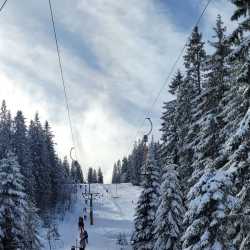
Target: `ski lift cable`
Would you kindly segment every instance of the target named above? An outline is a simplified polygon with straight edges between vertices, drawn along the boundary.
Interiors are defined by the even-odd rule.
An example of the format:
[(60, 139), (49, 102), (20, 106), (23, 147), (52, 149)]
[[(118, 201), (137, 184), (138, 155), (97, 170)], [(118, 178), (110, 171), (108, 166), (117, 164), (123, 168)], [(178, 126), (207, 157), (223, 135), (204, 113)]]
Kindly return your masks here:
[[(169, 81), (171, 77), (174, 72), (177, 65), (186, 48), (187, 44), (187, 41), (183, 46), (181, 50), (173, 64), (169, 73), (166, 79), (160, 89), (152, 103), (150, 110), (154, 107), (162, 93)], [(201, 20), (207, 9), (209, 5), (213, 0), (208, 0), (202, 12), (198, 18), (195, 24), (194, 23), (194, 27), (198, 26), (200, 24)], [(187, 40), (188, 41), (191, 35), (190, 35)], [(150, 113), (150, 112), (151, 111), (147, 112)]]
[(2, 11), (8, 0), (5, 0), (2, 4), (0, 8), (0, 13)]
[[(187, 45), (187, 41), (188, 41), (191, 35), (189, 36), (188, 36), (187, 40), (180, 51), (180, 52), (177, 56), (177, 57), (172, 66), (169, 73), (166, 78), (166, 79), (163, 84), (160, 88), (150, 107), (147, 112), (145, 117), (150, 117), (152, 110), (155, 105), (160, 97), (163, 91), (167, 85), (175, 70), (177, 65), (183, 54), (185, 50)], [(203, 17), (209, 6), (213, 0), (208, 0), (193, 27), (195, 27), (199, 25)], [(144, 118), (140, 124), (139, 123), (138, 129), (136, 132), (135, 137), (135, 139), (140, 132), (147, 118), (145, 120)], [(128, 153), (127, 156), (129, 153), (131, 148), (130, 148)]]
[[(53, 31), (57, 54), (58, 60), (59, 70), (60, 68), (60, 73), (63, 89), (65, 102), (67, 113), (70, 130), (72, 142), (75, 149), (75, 140), (73, 130), (72, 121), (70, 113), (70, 109), (69, 104), (68, 97), (65, 80), (63, 70), (61, 52), (60, 54), (60, 49), (56, 30), (54, 13), (52, 5), (51, 0), (48, 0), (49, 4), (50, 14)], [(76, 161), (77, 159), (77, 153), (76, 155)]]

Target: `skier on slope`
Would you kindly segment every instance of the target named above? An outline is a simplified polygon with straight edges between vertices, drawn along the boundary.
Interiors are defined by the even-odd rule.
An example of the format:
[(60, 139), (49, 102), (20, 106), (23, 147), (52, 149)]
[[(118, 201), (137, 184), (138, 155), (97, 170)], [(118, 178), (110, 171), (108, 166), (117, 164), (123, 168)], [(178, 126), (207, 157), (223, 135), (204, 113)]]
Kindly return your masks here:
[(84, 228), (83, 231), (80, 232), (80, 250), (85, 250), (86, 246), (88, 243), (88, 234), (86, 230)]

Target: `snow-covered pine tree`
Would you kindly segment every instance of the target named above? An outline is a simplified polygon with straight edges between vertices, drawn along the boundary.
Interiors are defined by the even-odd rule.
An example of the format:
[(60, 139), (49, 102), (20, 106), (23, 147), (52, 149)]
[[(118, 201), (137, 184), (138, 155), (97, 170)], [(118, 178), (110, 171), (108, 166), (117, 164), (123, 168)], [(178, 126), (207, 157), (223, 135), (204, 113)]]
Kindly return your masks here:
[(186, 159), (184, 152), (186, 152), (186, 148), (185, 142), (188, 132), (191, 120), (191, 102), (190, 89), (188, 83), (184, 78), (179, 70), (171, 82), (169, 92), (176, 95), (176, 104), (168, 104), (164, 107), (165, 111), (162, 116), (163, 121), (161, 130), (162, 130), (162, 155), (163, 163), (166, 164), (165, 158), (170, 156), (168, 148), (166, 148), (165, 143), (169, 145), (172, 140), (172, 145), (176, 150), (175, 154), (176, 159), (172, 163), (178, 163), (181, 169), (180, 172), (183, 186), (186, 187), (187, 181), (189, 176), (191, 176), (192, 170)]
[(76, 171), (77, 175), (78, 183), (84, 183), (84, 179), (81, 166), (77, 160), (76, 162)]
[(223, 225), (231, 211), (233, 209), (237, 206), (238, 200), (233, 194), (232, 190), (233, 186), (233, 177), (231, 172), (222, 170), (207, 169), (197, 183), (192, 187), (187, 196), (189, 204), (188, 205), (188, 210), (185, 215), (184, 222), (187, 226), (186, 230), (182, 238), (183, 242), (182, 249), (185, 250), (197, 249), (201, 250), (214, 249), (218, 250), (231, 249), (231, 242), (227, 240), (227, 228)]
[(72, 161), (70, 170), (70, 174), (71, 178), (74, 183), (77, 183), (76, 168), (76, 164), (75, 166), (74, 161)]
[[(180, 241), (182, 230), (182, 222), (185, 211), (183, 197), (180, 184), (179, 175), (177, 171), (178, 167), (176, 164), (178, 163), (177, 148), (178, 136), (177, 138), (176, 117), (176, 100), (163, 104), (164, 111), (162, 117), (162, 125), (161, 130), (162, 134), (161, 141), (162, 141), (161, 148), (161, 160), (164, 164), (161, 188), (160, 193), (160, 204), (157, 210), (155, 222), (155, 241), (154, 250), (163, 250), (167, 249), (176, 250), (181, 249), (181, 245)], [(170, 93), (175, 95), (182, 82), (182, 77), (179, 71), (170, 85)]]
[(62, 162), (64, 170), (65, 174), (66, 172), (67, 178), (70, 178), (70, 167), (67, 157), (65, 156), (63, 160), (63, 164)]
[[(249, 140), (250, 136), (250, 107), (249, 109), (250, 84), (250, 28), (249, 24), (250, 20), (250, 4), (248, 0), (231, 0), (231, 2), (237, 7), (231, 19), (238, 22), (238, 25), (230, 37), (230, 41), (234, 44), (233, 50), (229, 57), (236, 65), (236, 82), (239, 87), (238, 88), (241, 95), (241, 106), (236, 109), (239, 114), (240, 112), (242, 118), (239, 127), (237, 122), (237, 128), (232, 139), (230, 139), (228, 143), (230, 151), (234, 151), (234, 156), (229, 158), (235, 162), (236, 160), (239, 166), (238, 168), (242, 170), (240, 175), (245, 177), (241, 180), (243, 184), (245, 180), (249, 181), (249, 175), (247, 175), (249, 168), (247, 162), (249, 162), (248, 155), (250, 148)], [(241, 165), (246, 166), (242, 169)]]
[(24, 226), (23, 230), (24, 244), (24, 249), (35, 250), (39, 250), (43, 247), (42, 243), (42, 239), (40, 235), (40, 231), (42, 227), (41, 224), (41, 220), (39, 216), (38, 217), (38, 212), (33, 202), (28, 198), (26, 211), (24, 215)]
[(93, 183), (93, 169), (91, 166), (88, 170), (87, 178), (88, 182), (89, 183)]
[(127, 157), (125, 157), (122, 159), (121, 174), (121, 183), (126, 183), (130, 181), (130, 171), (128, 163), (128, 161)]
[(121, 161), (119, 160), (114, 164), (112, 178), (112, 183), (117, 183), (115, 184), (120, 183), (121, 183)]
[(186, 81), (188, 81), (191, 88), (191, 91), (193, 91), (194, 96), (198, 96), (201, 92), (202, 86), (202, 64), (204, 61), (206, 57), (206, 53), (204, 49), (204, 43), (202, 40), (202, 35), (199, 31), (198, 26), (195, 26), (193, 30), (186, 48), (186, 53), (184, 56), (184, 63), (186, 71)]
[(139, 141), (135, 143), (131, 158), (132, 162), (131, 171), (131, 181), (133, 185), (141, 185), (142, 179), (141, 181), (141, 176), (142, 168), (144, 164), (145, 154), (145, 148), (143, 142), (139, 140)]
[(121, 183), (121, 166), (122, 168), (121, 160), (118, 160), (116, 165), (117, 169), (117, 178), (116, 176), (117, 180), (117, 183)]
[(33, 122), (31, 120), (28, 133), (28, 140), (29, 144), (32, 163), (33, 170), (32, 170), (35, 180), (35, 200), (40, 212), (45, 212), (50, 206), (50, 199), (52, 194), (51, 181), (51, 169), (49, 164), (48, 166), (48, 157), (47, 153), (48, 153), (45, 142), (44, 131), (40, 122), (39, 116), (37, 113)]
[(55, 151), (54, 145), (55, 145), (53, 140), (54, 136), (48, 121), (45, 121), (45, 124), (43, 130), (43, 138), (44, 140), (43, 153), (42, 155), (44, 163), (46, 169), (49, 174), (50, 179), (49, 179), (51, 183), (50, 184), (51, 189), (50, 192), (51, 192), (50, 199), (51, 206), (55, 206), (57, 202), (58, 196), (60, 192), (61, 188), (60, 171), (61, 171), (60, 167), (61, 167), (60, 163)]
[(250, 13), (249, 0), (229, 0), (237, 7), (233, 14), (231, 18), (232, 21), (237, 21), (238, 25), (229, 38), (229, 39), (235, 46), (233, 51), (230, 56), (232, 60), (236, 60), (240, 62), (240, 69), (238, 73), (238, 83), (242, 83), (245, 88), (245, 92), (246, 98), (250, 96), (250, 57), (249, 53), (250, 45), (250, 37), (249, 32), (250, 28), (249, 24), (250, 20)]
[(250, 4), (248, 0), (230, 0), (235, 5), (236, 9), (231, 19), (237, 21), (238, 25), (229, 38), (232, 45), (232, 51), (229, 56), (229, 61), (231, 62), (232, 74), (231, 78), (230, 91), (228, 91), (224, 112), (225, 127), (224, 132), (227, 136), (224, 145), (223, 155), (226, 160), (225, 168), (229, 168), (234, 169), (237, 176), (235, 184), (240, 200), (240, 208), (232, 213), (233, 214), (232, 218), (238, 218), (227, 222), (232, 224), (233, 232), (230, 238), (236, 249), (248, 249), (250, 235), (249, 231), (250, 227), (249, 214), (250, 207), (249, 200), (249, 181), (250, 183), (249, 167), (250, 157), (249, 159), (250, 145), (250, 105), (249, 101), (250, 91), (250, 36), (249, 34), (250, 28), (249, 24), (250, 20)]
[[(185, 119), (181, 125), (181, 132), (183, 126), (186, 130), (185, 132), (180, 138), (182, 146), (180, 154), (180, 163), (182, 168), (186, 169), (186, 178), (190, 177), (190, 175), (193, 171), (192, 166), (194, 155), (194, 147), (197, 143), (198, 135), (200, 127), (198, 122), (202, 114), (201, 113), (199, 107), (200, 102), (201, 104), (201, 97), (203, 81), (202, 74), (202, 66), (206, 58), (206, 53), (204, 49), (204, 43), (202, 40), (202, 35), (199, 31), (198, 27), (195, 27), (193, 30), (190, 38), (187, 45), (186, 53), (184, 56), (184, 62), (186, 73), (185, 79), (183, 84), (179, 86), (179, 92), (185, 95), (183, 99), (185, 102), (179, 104), (178, 99), (178, 92), (177, 97), (177, 112), (178, 116), (183, 114), (179, 114), (179, 105), (188, 105), (184, 109), (187, 113), (184, 115)], [(179, 117), (177, 119), (177, 123), (180, 124)]]
[[(67, 210), (68, 211), (71, 207), (72, 203), (72, 199), (73, 189), (72, 180), (70, 176), (70, 169), (67, 157), (64, 157), (64, 158), (63, 162), (59, 161), (58, 163), (59, 165), (58, 169), (60, 170), (57, 177), (58, 177), (61, 182), (60, 187), (60, 191), (58, 195), (58, 199), (57, 204), (59, 206), (57, 206), (62, 217), (63, 218)], [(60, 204), (58, 204), (59, 203), (60, 201)]]
[(18, 163), (20, 164), (21, 168), (21, 172), (24, 177), (24, 185), (26, 194), (28, 194), (30, 198), (34, 198), (34, 186), (35, 186), (33, 173), (32, 172), (32, 163), (30, 154), (30, 150), (29, 146), (27, 132), (28, 134), (27, 128), (25, 123), (25, 119), (23, 115), (22, 111), (18, 111), (14, 119), (13, 131), (12, 140), (12, 146), (14, 154), (17, 156)]
[(117, 175), (117, 167), (115, 162), (114, 164), (112, 174), (112, 184), (115, 184), (116, 183)]
[(224, 133), (221, 133), (224, 123), (222, 118), (223, 106), (221, 102), (222, 98), (225, 96), (225, 92), (228, 88), (227, 84), (229, 80), (230, 72), (229, 66), (226, 59), (230, 52), (230, 46), (225, 35), (226, 27), (224, 27), (220, 14), (217, 18), (216, 25), (214, 28), (215, 35), (212, 37), (216, 40), (208, 43), (214, 48), (214, 54), (207, 56), (207, 57), (204, 67), (205, 74), (204, 81), (199, 104), (196, 124), (199, 128), (195, 140), (194, 155), (192, 165), (193, 170), (194, 170), (191, 183), (193, 182), (202, 175), (202, 171), (207, 167), (212, 167), (214, 164), (218, 169), (222, 165), (220, 162), (221, 157), (220, 152), (221, 147), (224, 140)]
[(98, 168), (98, 173), (97, 176), (98, 174), (97, 178), (98, 176), (97, 180), (98, 178), (98, 183), (103, 184), (103, 174), (101, 168)]
[(178, 138), (177, 134), (175, 118), (176, 116), (176, 100), (174, 100), (163, 104), (165, 105), (163, 107), (164, 110), (161, 118), (162, 122), (160, 131), (162, 132), (161, 141), (162, 142), (160, 151), (161, 153), (161, 160), (164, 165), (169, 164), (177, 164), (178, 162), (178, 153), (177, 155), (178, 146), (177, 148), (178, 142)]
[[(81, 167), (78, 161), (73, 161), (71, 167), (71, 177), (75, 183), (84, 183), (84, 179)], [(88, 181), (91, 181), (88, 183), (93, 183), (93, 169), (91, 168), (89, 168), (88, 177)]]
[(97, 172), (95, 168), (93, 171), (93, 180), (92, 178), (93, 183), (97, 183)]
[[(0, 195), (1, 199), (0, 206), (0, 240), (2, 244), (4, 249), (20, 249), (28, 244), (30, 249), (40, 249), (39, 246), (38, 233), (35, 229), (35, 224), (31, 220), (29, 224), (28, 223), (26, 215), (31, 215), (33, 219), (37, 212), (31, 210), (29, 205), (27, 202), (27, 197), (24, 191), (24, 180), (20, 170), (21, 168), (17, 161), (16, 156), (12, 153), (8, 151), (7, 156), (0, 161)], [(29, 235), (26, 234), (26, 230), (27, 226), (30, 226), (34, 228), (34, 231)], [(37, 248), (30, 248), (30, 241), (33, 242), (33, 241), (37, 243)]]
[(148, 152), (148, 156), (146, 160), (144, 168), (143, 189), (138, 201), (136, 211), (134, 223), (135, 225), (135, 229), (132, 238), (132, 245), (133, 249), (138, 250), (152, 250), (154, 243), (154, 232), (155, 228), (154, 223), (156, 211), (159, 204), (160, 185), (159, 182), (159, 167), (157, 164), (155, 157), (154, 143), (151, 141)]
[(0, 111), (0, 152), (0, 159), (1, 159), (7, 156), (7, 151), (8, 153), (11, 149), (11, 128), (12, 121), (11, 119), (11, 115), (9, 110), (7, 110), (7, 108), (5, 100), (3, 100), (2, 105)]
[[(230, 107), (234, 112), (229, 113), (227, 117), (228, 126), (231, 130), (230, 138), (227, 143), (228, 147), (226, 148), (232, 151), (237, 151), (238, 155), (242, 154), (246, 155), (248, 150), (247, 142), (249, 138), (249, 114), (250, 78), (250, 51), (249, 53), (250, 45), (250, 37), (249, 33), (250, 29), (249, 23), (250, 21), (249, 0), (230, 0), (235, 5), (236, 9), (233, 14), (231, 18), (232, 20), (237, 22), (238, 24), (236, 28), (232, 33), (228, 40), (232, 43), (232, 51), (229, 56), (229, 60), (232, 61), (234, 74), (233, 77), (233, 83), (232, 83), (235, 87), (232, 86), (232, 95), (236, 95), (239, 98), (235, 98), (228, 102)], [(234, 135), (232, 138), (232, 133)]]
[(180, 181), (177, 170), (178, 166), (173, 164), (171, 165), (166, 165), (164, 169), (163, 181), (161, 185), (161, 202), (157, 210), (155, 222), (155, 239), (154, 250), (181, 250), (181, 244), (180, 240), (182, 231), (183, 216), (185, 211), (182, 193), (180, 183)]

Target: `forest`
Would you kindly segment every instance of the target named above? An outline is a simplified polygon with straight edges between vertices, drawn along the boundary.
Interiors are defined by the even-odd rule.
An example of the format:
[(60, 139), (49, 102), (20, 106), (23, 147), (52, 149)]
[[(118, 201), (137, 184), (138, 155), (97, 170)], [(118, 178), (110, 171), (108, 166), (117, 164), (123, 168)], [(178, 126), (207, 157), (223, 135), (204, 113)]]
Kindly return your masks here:
[(229, 35), (220, 15), (218, 15), (213, 29), (213, 36), (206, 45), (198, 26), (194, 28), (186, 46), (183, 58), (183, 66), (176, 73), (169, 85), (169, 92), (174, 96), (173, 100), (164, 103), (161, 118), (161, 140), (156, 143), (152, 141), (147, 145), (142, 141), (137, 142), (132, 153), (115, 163), (113, 173), (113, 183), (130, 182), (143, 187), (137, 206), (134, 223), (135, 227), (132, 238), (133, 249), (138, 250), (174, 250), (196, 250), (207, 249), (220, 250), (224, 249), (231, 250), (237, 249), (244, 250), (250, 249), (249, 190), (250, 173), (249, 169), (250, 135), (249, 127), (250, 123), (249, 103), (250, 91), (250, 56), (249, 52), (250, 42), (249, 36), (250, 26), (250, 2), (246, 0), (231, 0), (235, 7), (230, 20), (238, 25)]
[[(229, 32), (220, 14), (215, 17), (212, 36), (207, 43), (198, 24), (194, 27), (183, 50), (182, 65), (176, 71), (168, 86), (168, 90), (172, 97), (162, 104), (160, 138), (152, 137), (135, 141), (132, 152), (115, 162), (112, 177), (112, 184), (128, 183), (120, 186), (122, 192), (118, 193), (116, 185), (105, 185), (102, 168), (89, 167), (85, 182), (81, 165), (74, 159), (69, 160), (58, 153), (53, 131), (48, 121), (41, 121), (38, 112), (29, 122), (21, 110), (13, 115), (3, 99), (0, 109), (0, 250), (43, 250), (45, 241), (51, 249), (51, 239), (59, 238), (57, 224), (63, 221), (68, 214), (71, 227), (67, 224), (63, 231), (65, 237), (72, 232), (81, 241), (82, 229), (73, 224), (83, 212), (93, 214), (92, 192), (88, 208), (88, 185), (79, 185), (88, 182), (97, 193), (94, 201), (97, 211), (95, 224), (88, 227), (92, 241), (88, 247), (97, 243), (103, 246), (99, 236), (105, 224), (107, 234), (101, 236), (112, 244), (116, 233), (125, 238), (128, 249), (139, 250), (250, 250), (250, 85), (250, 0), (228, 0), (224, 4), (231, 4), (235, 7), (230, 17), (234, 30)], [(60, 54), (51, 3), (49, 0), (54, 36), (70, 125), (71, 125), (70, 112), (64, 80)], [(139, 195), (135, 210), (134, 223), (129, 240), (124, 232), (115, 232), (115, 225), (123, 226), (122, 229), (130, 229), (129, 219), (125, 213), (134, 209), (136, 191)], [(67, 243), (75, 241), (72, 236)]]
[(32, 250), (41, 249), (42, 245), (42, 238), (41, 234), (42, 228), (46, 229), (48, 238), (52, 238), (57, 232), (55, 221), (62, 216), (73, 207), (75, 189), (72, 183), (79, 183), (83, 181), (82, 172), (80, 165), (73, 162), (71, 168), (67, 158), (60, 159), (55, 149), (54, 135), (48, 121), (42, 125), (38, 112), (27, 127), (26, 120), (21, 110), (13, 117), (8, 109), (5, 101), (3, 100), (0, 111), (0, 206), (0, 249), (30, 249)]

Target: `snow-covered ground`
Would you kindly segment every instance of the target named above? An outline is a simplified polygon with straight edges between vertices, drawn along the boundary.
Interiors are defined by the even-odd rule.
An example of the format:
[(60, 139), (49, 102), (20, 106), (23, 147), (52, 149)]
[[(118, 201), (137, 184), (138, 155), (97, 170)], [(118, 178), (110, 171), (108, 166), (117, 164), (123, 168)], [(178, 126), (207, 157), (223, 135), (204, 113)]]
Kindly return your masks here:
[[(87, 246), (86, 250), (115, 250), (122, 249), (117, 246), (117, 237), (119, 233), (126, 234), (128, 240), (130, 239), (133, 223), (134, 209), (141, 189), (130, 184), (117, 184), (117, 194), (116, 191), (116, 186), (109, 184), (92, 184), (91, 187), (92, 192), (100, 193), (99, 197), (94, 200), (94, 226), (89, 226), (89, 215), (85, 224), (89, 235), (89, 243)], [(82, 192), (84, 192), (84, 188), (78, 188), (77, 199), (73, 212), (67, 214), (63, 222), (60, 222), (58, 226), (59, 228), (60, 239), (57, 243), (54, 249), (59, 250), (70, 250), (72, 245), (76, 245), (76, 241), (79, 237), (78, 224), (78, 219), (80, 215), (82, 215), (85, 202), (82, 196)]]

